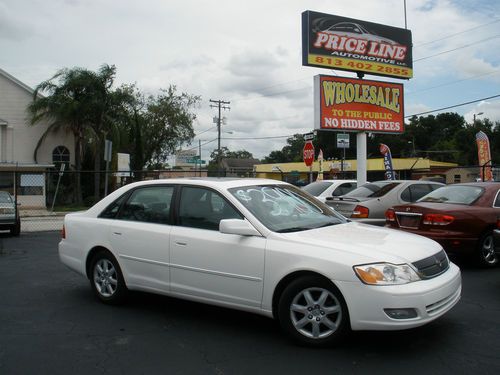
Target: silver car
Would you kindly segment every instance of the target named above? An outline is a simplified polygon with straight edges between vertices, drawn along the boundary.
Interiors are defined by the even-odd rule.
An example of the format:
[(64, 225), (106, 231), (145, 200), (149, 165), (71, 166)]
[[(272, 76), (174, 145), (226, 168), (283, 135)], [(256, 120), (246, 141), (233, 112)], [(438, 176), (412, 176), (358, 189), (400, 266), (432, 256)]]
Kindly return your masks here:
[(17, 208), (16, 203), (12, 196), (8, 192), (4, 191), (0, 191), (0, 230), (10, 230), (11, 235), (19, 235), (20, 231), (20, 219), (17, 213)]
[(384, 180), (365, 184), (340, 197), (329, 197), (326, 201), (327, 204), (345, 217), (358, 221), (381, 226), (385, 225), (385, 211), (392, 206), (414, 202), (436, 189), (445, 184), (430, 181), (410, 180)]

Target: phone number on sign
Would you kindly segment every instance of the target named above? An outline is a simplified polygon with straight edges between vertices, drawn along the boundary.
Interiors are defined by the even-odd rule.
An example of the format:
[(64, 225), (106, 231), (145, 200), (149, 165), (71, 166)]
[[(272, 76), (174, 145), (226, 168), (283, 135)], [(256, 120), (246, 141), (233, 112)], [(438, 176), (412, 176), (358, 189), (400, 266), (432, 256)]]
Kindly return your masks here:
[(340, 58), (317, 56), (312, 59), (312, 62), (315, 64), (325, 66), (336, 67), (340, 69), (353, 70), (374, 72), (380, 74), (388, 74), (405, 77), (412, 77), (412, 70), (408, 68), (395, 67), (385, 64), (374, 63), (340, 59)]

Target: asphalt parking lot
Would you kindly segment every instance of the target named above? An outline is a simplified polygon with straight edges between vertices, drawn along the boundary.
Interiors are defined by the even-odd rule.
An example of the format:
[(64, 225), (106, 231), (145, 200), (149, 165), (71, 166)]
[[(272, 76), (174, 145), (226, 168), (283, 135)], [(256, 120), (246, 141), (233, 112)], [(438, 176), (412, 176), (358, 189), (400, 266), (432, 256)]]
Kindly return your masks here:
[(426, 326), (406, 331), (386, 332), (354, 332), (339, 348), (311, 349), (297, 346), (287, 340), (273, 321), (260, 316), (154, 295), (135, 293), (124, 306), (110, 307), (96, 301), (86, 280), (59, 263), (57, 252), (59, 233), (54, 232), (23, 233), (17, 238), (1, 233), (0, 241), (0, 374), (292, 374), (320, 373), (335, 374), (400, 374), (500, 374), (500, 268), (485, 270), (459, 263), (463, 274), (463, 292), (461, 301), (445, 316)]

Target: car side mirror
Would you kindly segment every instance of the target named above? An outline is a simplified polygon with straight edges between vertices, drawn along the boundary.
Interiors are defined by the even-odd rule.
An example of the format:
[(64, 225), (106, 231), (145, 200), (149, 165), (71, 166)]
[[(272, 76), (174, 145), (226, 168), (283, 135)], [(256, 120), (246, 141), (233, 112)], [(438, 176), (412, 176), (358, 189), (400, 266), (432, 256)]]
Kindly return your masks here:
[(261, 233), (256, 230), (252, 225), (252, 224), (245, 220), (241, 219), (222, 219), (219, 224), (219, 232), (226, 234), (231, 234), (245, 236), (261, 236)]

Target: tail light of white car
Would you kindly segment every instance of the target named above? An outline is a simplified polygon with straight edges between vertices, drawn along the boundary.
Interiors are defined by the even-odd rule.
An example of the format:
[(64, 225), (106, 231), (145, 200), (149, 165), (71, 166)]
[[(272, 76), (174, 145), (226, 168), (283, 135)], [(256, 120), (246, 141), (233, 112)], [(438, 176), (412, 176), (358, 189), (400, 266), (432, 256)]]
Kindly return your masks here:
[(357, 205), (354, 209), (351, 215), (351, 218), (368, 218), (369, 216), (369, 209), (366, 207), (359, 205)]
[(61, 237), (62, 239), (66, 239), (66, 237), (65, 226), (63, 225), (61, 232)]

